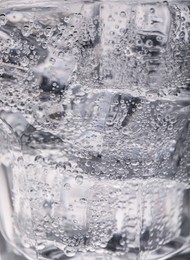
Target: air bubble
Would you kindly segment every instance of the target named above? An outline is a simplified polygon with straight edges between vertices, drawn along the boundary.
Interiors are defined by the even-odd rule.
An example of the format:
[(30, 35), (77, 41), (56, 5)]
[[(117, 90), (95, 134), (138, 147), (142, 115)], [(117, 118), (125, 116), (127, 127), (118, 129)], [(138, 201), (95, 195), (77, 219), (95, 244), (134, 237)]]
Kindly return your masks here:
[(45, 245), (43, 244), (39, 244), (37, 247), (38, 250), (42, 250), (45, 249)]
[(185, 26), (189, 31), (190, 29), (190, 22), (186, 22), (185, 25)]
[(51, 56), (50, 61), (53, 65), (56, 61), (56, 59), (52, 57)]
[(45, 209), (52, 208), (52, 203), (47, 201), (43, 204), (43, 206)]
[(28, 37), (31, 33), (31, 27), (30, 26), (26, 24), (26, 25), (23, 26), (21, 30), (23, 36)]
[(179, 35), (181, 39), (184, 39), (185, 35), (185, 32), (183, 31), (179, 33), (181, 34)]
[(110, 31), (109, 34), (113, 36), (114, 34), (115, 36), (115, 32), (114, 31)]
[(70, 19), (69, 15), (68, 17), (67, 15), (64, 19), (65, 24), (66, 23), (69, 23)]
[(125, 17), (126, 16), (126, 12), (125, 11), (121, 11), (120, 14), (121, 17)]
[(59, 59), (60, 58), (63, 58), (65, 54), (64, 51), (60, 51), (58, 54)]
[(153, 45), (153, 41), (151, 40), (147, 40), (146, 43), (147, 48), (148, 47), (152, 47)]
[(66, 190), (70, 190), (71, 186), (69, 183), (65, 183), (64, 186), (64, 187)]
[(114, 21), (113, 17), (111, 15), (108, 17), (108, 21)]
[(42, 48), (45, 49), (49, 48), (48, 47), (48, 43), (47, 42), (43, 42), (42, 44)]
[(53, 31), (51, 27), (47, 27), (46, 29), (45, 27), (44, 35), (47, 36), (51, 36)]
[(80, 201), (81, 204), (85, 204), (87, 201), (87, 199), (85, 198), (81, 198)]
[(142, 46), (143, 45), (143, 41), (141, 40), (137, 40), (136, 43), (137, 46)]
[[(44, 159), (41, 155), (37, 155), (34, 160), (40, 163), (44, 162)], [(31, 167), (33, 167), (33, 164), (28, 165)]]
[(5, 70), (2, 66), (0, 69), (0, 75), (2, 75), (5, 71)]
[(79, 176), (76, 176), (75, 180), (77, 184), (82, 185), (83, 181), (83, 176), (81, 175), (77, 175)]
[(7, 22), (7, 18), (5, 14), (0, 14), (0, 26), (2, 26), (6, 24)]
[(25, 55), (21, 60), (21, 66), (26, 67), (29, 65), (29, 60)]
[(68, 257), (74, 257), (76, 254), (76, 249), (72, 247), (69, 247), (69, 246), (65, 248), (64, 251), (65, 255)]
[(156, 36), (156, 40), (159, 42), (163, 41), (163, 36)]
[(33, 50), (35, 50), (36, 46), (35, 48), (35, 45), (30, 45), (30, 49)]

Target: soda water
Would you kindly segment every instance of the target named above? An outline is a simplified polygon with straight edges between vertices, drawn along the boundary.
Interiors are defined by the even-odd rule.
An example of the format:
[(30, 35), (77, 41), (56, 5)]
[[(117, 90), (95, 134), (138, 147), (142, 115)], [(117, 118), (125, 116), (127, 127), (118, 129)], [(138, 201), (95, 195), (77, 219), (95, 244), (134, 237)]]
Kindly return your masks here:
[(184, 1), (103, 1), (20, 1), (14, 4), (12, 0), (0, 1), (0, 127), (1, 159), (0, 178), (0, 221), (1, 231), (6, 240), (13, 246), (15, 252), (31, 260), (41, 259), (112, 260), (126, 259), (131, 260), (165, 260), (189, 248), (190, 236), (190, 70), (190, 1)]

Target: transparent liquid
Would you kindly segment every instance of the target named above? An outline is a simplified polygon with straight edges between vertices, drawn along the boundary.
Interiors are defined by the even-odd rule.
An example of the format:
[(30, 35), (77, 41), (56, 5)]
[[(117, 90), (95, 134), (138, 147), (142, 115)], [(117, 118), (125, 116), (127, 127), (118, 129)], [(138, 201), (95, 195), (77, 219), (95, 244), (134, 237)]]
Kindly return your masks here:
[(70, 257), (77, 259), (139, 259), (143, 260), (166, 259), (189, 247), (189, 195), (190, 143), (189, 113), (190, 109), (189, 88), (190, 80), (189, 76), (190, 58), (189, 37), (190, 11), (187, 3), (170, 3), (165, 2), (144, 4), (108, 3), (77, 3), (65, 4), (60, 9), (44, 8), (6, 10), (0, 15), (1, 65), (0, 69), (1, 81), (1, 142), (2, 146), (1, 165), (1, 228), (4, 235), (15, 248), (30, 259), (66, 259)]

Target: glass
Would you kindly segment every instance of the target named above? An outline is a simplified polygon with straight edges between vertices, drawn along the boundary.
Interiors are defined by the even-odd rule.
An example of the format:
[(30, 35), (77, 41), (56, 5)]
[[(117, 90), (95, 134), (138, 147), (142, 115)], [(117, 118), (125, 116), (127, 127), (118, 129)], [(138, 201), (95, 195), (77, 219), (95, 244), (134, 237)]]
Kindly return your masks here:
[(0, 230), (15, 252), (31, 260), (41, 259), (110, 260), (163, 260), (190, 251), (190, 175), (190, 96), (190, 1), (133, 1), (127, 0), (111, 1), (24, 1), (0, 0), (0, 134)]

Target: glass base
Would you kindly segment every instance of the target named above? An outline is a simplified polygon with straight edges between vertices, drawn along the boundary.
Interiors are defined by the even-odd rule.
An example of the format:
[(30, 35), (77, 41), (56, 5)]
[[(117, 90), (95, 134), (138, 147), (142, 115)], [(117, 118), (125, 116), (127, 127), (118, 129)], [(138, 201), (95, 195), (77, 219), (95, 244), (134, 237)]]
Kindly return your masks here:
[[(13, 251), (10, 245), (6, 242), (0, 232), (0, 260), (26, 260), (28, 259), (24, 257), (13, 252)], [(100, 260), (105, 260), (109, 259), (116, 260), (123, 260), (123, 258), (121, 257), (110, 258), (109, 256), (96, 255), (93, 253), (87, 253), (82, 255), (79, 255), (74, 257), (70, 257), (70, 258), (62, 256), (61, 259), (62, 260), (70, 259), (77, 260)], [(180, 255), (168, 258), (167, 260), (189, 260), (190, 258), (190, 253), (186, 253), (186, 251), (185, 250), (183, 254), (181, 251)], [(124, 256), (124, 259), (126, 260), (126, 256)], [(131, 260), (133, 259), (129, 259), (127, 260)], [(41, 259), (40, 257), (39, 260)]]
[(190, 253), (188, 254), (184, 254), (180, 256), (175, 257), (168, 260), (189, 260), (190, 258)]
[(16, 255), (12, 250), (9, 244), (6, 242), (0, 232), (0, 260), (27, 260), (27, 259), (19, 255)]

